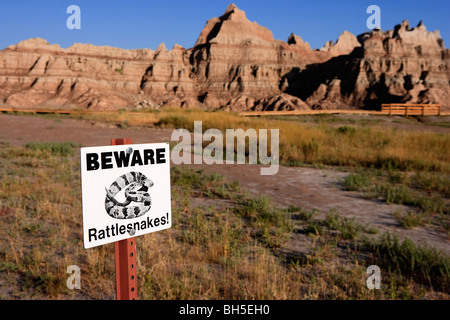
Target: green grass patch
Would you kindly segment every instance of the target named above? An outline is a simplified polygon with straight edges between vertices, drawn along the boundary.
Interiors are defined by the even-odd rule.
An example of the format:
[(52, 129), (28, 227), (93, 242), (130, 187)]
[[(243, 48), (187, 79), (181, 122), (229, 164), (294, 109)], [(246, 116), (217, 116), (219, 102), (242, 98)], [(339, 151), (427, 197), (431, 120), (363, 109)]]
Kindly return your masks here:
[(32, 142), (26, 144), (25, 147), (30, 150), (37, 152), (47, 153), (56, 156), (60, 156), (64, 157), (68, 156), (72, 156), (76, 153), (75, 148), (80, 146), (78, 144), (70, 142)]
[(284, 242), (288, 240), (289, 235), (293, 230), (294, 225), (291, 217), (291, 213), (286, 210), (277, 208), (272, 204), (270, 199), (264, 196), (260, 196), (252, 198), (245, 197), (239, 200), (238, 201), (238, 205), (235, 210), (236, 214), (245, 218), (250, 222), (260, 240), (267, 246), (271, 248), (276, 248), (281, 246)]
[(325, 219), (323, 223), (326, 227), (332, 230), (336, 230), (340, 231), (341, 235), (344, 240), (349, 240), (357, 238), (360, 234), (363, 229), (362, 225), (355, 221), (355, 218), (342, 218), (338, 212), (332, 210), (327, 214)]
[(412, 220), (416, 220), (419, 226), (431, 219), (420, 219), (423, 217), (435, 215), (448, 215), (450, 208), (447, 201), (450, 175), (444, 173), (428, 172), (416, 172), (406, 173), (390, 167), (386, 170), (372, 169), (360, 169), (355, 172), (350, 174), (340, 181), (341, 185), (347, 190), (360, 192), (364, 198), (373, 199), (382, 199), (388, 204), (397, 204), (409, 206), (420, 214), (416, 215), (409, 214), (401, 217), (397, 216), (402, 225), (408, 225), (409, 227), (415, 224)]
[(351, 174), (345, 177), (341, 182), (341, 183), (347, 190), (351, 191), (364, 190), (370, 186), (372, 177), (368, 172), (365, 172), (361, 173), (357, 173)]
[(318, 211), (317, 209), (308, 210), (301, 208), (302, 209), (298, 211), (298, 215), (297, 215), (300, 220), (306, 221), (310, 221), (314, 215), (316, 215)]
[(231, 199), (237, 196), (237, 195), (240, 190), (240, 186), (237, 181), (229, 182), (224, 181), (224, 177), (215, 173), (209, 174), (205, 173), (204, 170), (182, 169), (175, 167), (171, 171), (171, 183), (182, 187), (187, 190), (195, 190), (195, 195), (200, 196), (204, 196), (212, 198), (216, 198)]
[(371, 263), (375, 264), (392, 274), (394, 274), (398, 277), (414, 277), (415, 281), (445, 291), (449, 290), (450, 268), (450, 258), (441, 251), (427, 247), (419, 246), (407, 238), (402, 241), (395, 235), (391, 235), (388, 231), (381, 236), (379, 240), (366, 239), (364, 243), (364, 249), (371, 253), (370, 259)]
[(401, 214), (401, 210), (397, 210), (392, 213), (392, 214), (396, 219), (400, 226), (407, 229), (412, 229), (418, 226), (422, 226), (425, 224), (426, 218), (424, 214), (420, 212), (418, 213), (413, 210), (409, 210), (406, 214)]

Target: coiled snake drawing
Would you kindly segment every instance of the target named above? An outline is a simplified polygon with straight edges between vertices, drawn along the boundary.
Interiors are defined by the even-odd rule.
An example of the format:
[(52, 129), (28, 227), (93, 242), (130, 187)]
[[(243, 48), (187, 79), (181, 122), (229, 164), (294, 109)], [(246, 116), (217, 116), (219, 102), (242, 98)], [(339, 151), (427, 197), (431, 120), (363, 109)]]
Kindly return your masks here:
[[(114, 181), (109, 188), (106, 188), (105, 208), (109, 216), (118, 219), (130, 219), (140, 217), (150, 210), (152, 202), (149, 194), (147, 190), (155, 184), (143, 174), (139, 172), (130, 172), (121, 176)], [(125, 195), (126, 198), (125, 202), (120, 202), (114, 198), (126, 186)], [(137, 205), (129, 205), (133, 202), (138, 203)]]

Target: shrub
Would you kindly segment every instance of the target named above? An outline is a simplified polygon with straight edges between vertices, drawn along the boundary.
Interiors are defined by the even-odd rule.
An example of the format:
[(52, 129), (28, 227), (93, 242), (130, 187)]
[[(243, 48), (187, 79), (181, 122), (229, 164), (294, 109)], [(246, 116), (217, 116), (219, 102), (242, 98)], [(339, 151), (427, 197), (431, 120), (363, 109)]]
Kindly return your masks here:
[(356, 191), (361, 190), (368, 187), (370, 185), (371, 181), (371, 177), (369, 173), (354, 173), (356, 174), (351, 174), (341, 180), (341, 183), (347, 190), (352, 191)]
[(310, 221), (312, 222), (308, 222), (304, 230), (306, 234), (323, 235), (325, 234), (325, 230), (322, 224), (318, 221)]
[(303, 220), (304, 221), (308, 221), (319, 211), (316, 209), (311, 210), (301, 209), (298, 214), (299, 219)]
[(384, 196), (387, 204), (403, 204), (410, 205), (414, 203), (413, 198), (408, 187), (404, 186), (405, 185), (395, 186), (390, 185), (386, 187)]
[(339, 213), (334, 211), (335, 210), (331, 210), (329, 213), (328, 212), (324, 221), (325, 226), (332, 230), (337, 230), (340, 228), (341, 224), (341, 218)]
[(243, 199), (237, 203), (240, 205), (237, 209), (238, 214), (244, 217), (255, 217), (258, 215), (264, 215), (272, 209), (270, 204), (270, 200), (264, 196), (259, 196), (259, 197)]
[(414, 212), (414, 210), (409, 210), (406, 214), (402, 214), (400, 209), (391, 214), (395, 217), (400, 226), (407, 229), (411, 229), (415, 227), (423, 225), (425, 221), (425, 218), (423, 214)]
[(342, 238), (345, 240), (351, 240), (357, 238), (360, 233), (362, 229), (362, 225), (356, 222), (354, 218), (350, 219), (344, 218), (341, 223), (339, 227), (339, 231), (340, 230), (342, 234)]

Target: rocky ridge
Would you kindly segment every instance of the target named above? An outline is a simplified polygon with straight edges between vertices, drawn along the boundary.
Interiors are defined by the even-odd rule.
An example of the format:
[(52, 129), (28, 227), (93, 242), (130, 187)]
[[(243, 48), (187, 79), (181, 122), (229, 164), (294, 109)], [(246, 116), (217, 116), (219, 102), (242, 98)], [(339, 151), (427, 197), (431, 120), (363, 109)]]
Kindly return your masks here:
[(217, 108), (233, 110), (284, 110), (362, 108), (378, 108), (381, 103), (405, 102), (416, 103), (441, 103), (445, 109), (450, 108), (450, 92), (449, 49), (445, 49), (439, 31), (429, 32), (421, 21), (414, 29), (405, 21), (388, 31), (375, 30), (356, 36), (345, 30), (335, 43), (329, 41), (321, 50), (313, 50), (299, 35), (291, 34), (286, 42), (274, 39), (270, 30), (247, 19), (244, 12), (231, 3), (222, 16), (208, 20), (193, 48), (186, 49), (176, 44), (170, 51), (162, 44), (155, 50), (145, 49), (131, 50), (77, 43), (65, 50), (40, 38), (26, 40), (0, 51), (0, 105), (19, 107), (78, 108), (101, 110), (124, 108), (158, 108), (162, 106)]

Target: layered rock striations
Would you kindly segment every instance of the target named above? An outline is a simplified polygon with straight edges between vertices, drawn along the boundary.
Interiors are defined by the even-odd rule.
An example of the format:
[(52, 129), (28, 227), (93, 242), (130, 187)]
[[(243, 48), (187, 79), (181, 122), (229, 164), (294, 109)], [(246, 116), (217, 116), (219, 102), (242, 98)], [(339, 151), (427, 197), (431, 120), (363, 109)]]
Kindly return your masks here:
[(154, 58), (154, 52), (150, 50), (124, 50), (116, 48), (76, 44), (69, 48), (63, 49), (56, 45), (50, 45), (45, 40), (37, 38), (23, 41), (0, 52), (0, 97), (6, 105), (18, 107), (47, 106), (74, 108), (79, 107), (97, 109), (113, 109), (128, 106), (131, 102), (134, 95), (138, 93), (142, 76), (148, 66), (148, 60)]
[(450, 108), (450, 91), (449, 50), (445, 48), (438, 31), (429, 32), (422, 23), (412, 29), (406, 21), (389, 31), (374, 30), (357, 37), (347, 31), (343, 32), (335, 43), (329, 41), (321, 50), (313, 50), (299, 35), (291, 34), (286, 42), (274, 39), (270, 30), (248, 20), (244, 12), (232, 4), (222, 16), (208, 20), (194, 47), (188, 50), (176, 44), (170, 51), (162, 44), (155, 50), (145, 49), (133, 50), (77, 44), (65, 49), (38, 38), (24, 41), (0, 51), (0, 104), (16, 107), (36, 107), (108, 109), (170, 106), (220, 108), (235, 110), (286, 110), (379, 107), (381, 103), (403, 102), (420, 103), (440, 103), (446, 108)]

